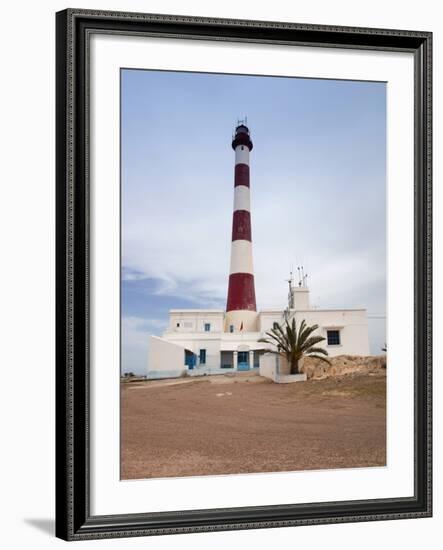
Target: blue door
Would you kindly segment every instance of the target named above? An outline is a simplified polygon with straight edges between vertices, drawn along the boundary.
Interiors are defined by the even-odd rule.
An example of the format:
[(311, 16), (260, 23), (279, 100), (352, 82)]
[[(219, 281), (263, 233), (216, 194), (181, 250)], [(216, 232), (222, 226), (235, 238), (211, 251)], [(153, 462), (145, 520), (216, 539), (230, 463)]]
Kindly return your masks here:
[(238, 370), (241, 371), (245, 371), (249, 370), (250, 366), (249, 365), (249, 353), (248, 351), (244, 352), (245, 351), (241, 352), (239, 350), (238, 355)]
[(197, 356), (193, 353), (187, 350), (185, 350), (185, 364), (191, 371), (196, 366), (196, 362)]

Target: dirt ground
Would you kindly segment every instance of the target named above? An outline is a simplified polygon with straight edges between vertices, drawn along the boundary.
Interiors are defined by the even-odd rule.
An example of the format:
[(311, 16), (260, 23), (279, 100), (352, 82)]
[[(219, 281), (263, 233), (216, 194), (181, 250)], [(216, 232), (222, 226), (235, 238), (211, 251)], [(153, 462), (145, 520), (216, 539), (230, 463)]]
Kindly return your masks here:
[(214, 376), (201, 378), (123, 383), (121, 395), (121, 478), (126, 479), (288, 471), (355, 467), (384, 466), (386, 461), (386, 374), (354, 375), (290, 384), (276, 384), (256, 375), (241, 373), (234, 375)]

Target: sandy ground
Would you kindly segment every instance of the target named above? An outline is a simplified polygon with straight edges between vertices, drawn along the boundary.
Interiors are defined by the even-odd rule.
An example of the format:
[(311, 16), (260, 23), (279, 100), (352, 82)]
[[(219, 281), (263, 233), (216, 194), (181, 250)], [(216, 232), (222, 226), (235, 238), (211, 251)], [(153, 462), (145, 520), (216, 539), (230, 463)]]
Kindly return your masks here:
[(122, 384), (121, 403), (122, 408), (121, 443), (122, 479), (140, 478), (322, 469), (354, 467), (383, 466), (386, 462), (386, 378), (385, 374), (365, 375), (352, 375), (323, 380), (309, 380), (303, 383), (289, 384), (274, 384), (259, 376), (244, 373), (236, 375), (230, 375), (168, 381), (151, 381)]

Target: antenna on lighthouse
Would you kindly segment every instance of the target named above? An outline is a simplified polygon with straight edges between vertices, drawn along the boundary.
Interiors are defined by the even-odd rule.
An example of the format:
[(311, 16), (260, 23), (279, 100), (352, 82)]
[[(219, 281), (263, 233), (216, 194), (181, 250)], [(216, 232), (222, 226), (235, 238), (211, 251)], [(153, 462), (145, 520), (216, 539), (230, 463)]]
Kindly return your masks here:
[(304, 273), (303, 277), (302, 286), (305, 288), (307, 288), (307, 284), (308, 274), (306, 273)]
[(300, 266), (297, 266), (298, 274), (298, 286), (301, 287), (302, 283), (302, 281), (300, 271)]
[(289, 279), (285, 280), (288, 282), (289, 289), (288, 296), (288, 309), (294, 309), (294, 303), (293, 282), (293, 267), (291, 266), (290, 274)]

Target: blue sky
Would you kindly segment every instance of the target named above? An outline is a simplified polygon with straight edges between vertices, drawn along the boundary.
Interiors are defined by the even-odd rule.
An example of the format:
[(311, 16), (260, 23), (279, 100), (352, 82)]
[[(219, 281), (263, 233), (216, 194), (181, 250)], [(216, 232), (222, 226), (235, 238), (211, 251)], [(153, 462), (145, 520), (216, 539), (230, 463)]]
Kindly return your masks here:
[[(318, 307), (366, 307), (371, 317), (384, 316), (386, 311), (386, 88), (385, 83), (133, 70), (122, 70), (121, 102), (122, 146), (122, 371), (146, 372), (148, 334), (161, 334), (166, 326), (169, 308), (204, 307), (224, 308), (226, 297), (232, 216), (234, 156), (230, 143), (236, 120), (247, 115), (254, 146), (251, 156), (251, 197), (253, 246), (257, 308), (285, 307), (287, 291), (286, 280), (291, 265), (303, 264), (308, 276), (312, 304)], [(378, 353), (385, 340), (385, 320), (372, 318), (370, 322), (371, 353)]]

